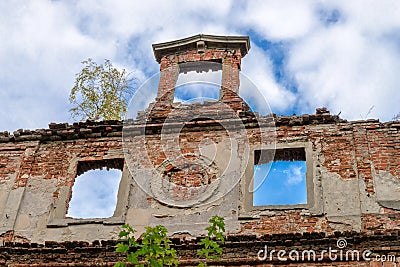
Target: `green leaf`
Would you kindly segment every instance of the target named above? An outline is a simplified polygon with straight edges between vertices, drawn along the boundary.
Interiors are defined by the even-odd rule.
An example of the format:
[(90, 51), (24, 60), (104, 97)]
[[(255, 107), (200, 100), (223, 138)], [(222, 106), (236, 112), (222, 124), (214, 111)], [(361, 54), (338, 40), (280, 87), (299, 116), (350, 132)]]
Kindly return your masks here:
[(125, 231), (121, 231), (119, 234), (120, 239), (121, 238), (125, 237), (129, 235), (129, 232)]
[(138, 263), (138, 259), (137, 254), (132, 252), (133, 253), (130, 253), (127, 257), (127, 261), (131, 263), (137, 264)]
[(118, 243), (116, 247), (116, 252), (124, 253), (128, 251), (129, 250), (129, 246), (125, 244), (122, 243)]
[[(131, 263), (135, 264), (135, 266), (140, 266), (144, 264), (139, 264), (139, 259), (145, 261), (147, 265), (152, 266), (159, 266), (161, 267), (165, 265), (172, 266), (172, 265), (177, 266), (178, 262), (175, 249), (169, 247), (169, 243), (172, 241), (167, 238), (167, 230), (164, 226), (158, 225), (154, 227), (145, 227), (146, 231), (143, 234), (141, 240), (135, 240), (133, 233), (137, 232), (129, 225), (123, 225), (122, 236), (127, 239), (129, 245), (124, 245), (128, 247), (127, 251), (131, 248), (136, 248), (135, 252), (130, 253), (127, 257), (127, 261)], [(117, 248), (121, 246), (123, 245), (117, 245)], [(127, 249), (125, 246), (123, 250)]]
[[(200, 243), (204, 247), (198, 251), (197, 255), (201, 257), (205, 257), (206, 259), (210, 259), (219, 260), (219, 255), (222, 255), (223, 251), (218, 242), (223, 244), (225, 240), (223, 234), (225, 231), (225, 226), (224, 219), (218, 216), (214, 216), (209, 220), (210, 226), (206, 227), (207, 232), (207, 237), (201, 239)], [(202, 263), (198, 266), (207, 266), (207, 263)]]

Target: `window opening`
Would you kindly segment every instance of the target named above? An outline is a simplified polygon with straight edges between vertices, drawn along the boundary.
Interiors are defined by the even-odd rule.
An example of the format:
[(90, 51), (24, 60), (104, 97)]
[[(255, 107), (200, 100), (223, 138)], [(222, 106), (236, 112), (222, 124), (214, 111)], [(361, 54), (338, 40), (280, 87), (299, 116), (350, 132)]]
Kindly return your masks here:
[(174, 98), (174, 103), (179, 102), (185, 104), (191, 104), (195, 102), (205, 103), (203, 101), (214, 101), (219, 99), (222, 76), (222, 66), (220, 63), (204, 61), (199, 61), (197, 62), (188, 62), (179, 64), (180, 73), (176, 84)]
[(305, 151), (304, 148), (288, 148), (286, 149), (277, 149), (273, 160), (271, 160), (271, 153), (261, 153), (261, 149), (255, 151), (254, 179), (253, 206), (282, 205), (288, 205), (307, 204), (306, 163)]
[(84, 161), (78, 163), (77, 176), (71, 190), (71, 198), (68, 206), (67, 217), (78, 218), (107, 218), (113, 216), (116, 207), (117, 201), (118, 190), (122, 175), (123, 161), (124, 160), (117, 159), (113, 160), (99, 161)]

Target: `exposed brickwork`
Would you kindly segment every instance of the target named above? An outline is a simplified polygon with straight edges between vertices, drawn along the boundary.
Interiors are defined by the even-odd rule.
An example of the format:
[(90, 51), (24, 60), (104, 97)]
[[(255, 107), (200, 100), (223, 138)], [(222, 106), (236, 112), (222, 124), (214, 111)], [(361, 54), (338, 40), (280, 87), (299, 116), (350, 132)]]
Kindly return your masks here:
[(357, 167), (359, 175), (365, 182), (367, 187), (367, 191), (371, 193), (374, 192), (372, 177), (371, 171), (372, 167), (371, 164), (371, 160), (369, 151), (369, 147), (367, 134), (367, 130), (362, 126), (358, 131), (354, 131), (355, 147), (355, 153), (357, 161)]
[(37, 176), (42, 177), (45, 179), (56, 179), (61, 183), (67, 185), (71, 184), (77, 174), (76, 168), (70, 170), (71, 160), (75, 157), (79, 157), (81, 161), (101, 161), (106, 155), (108, 151), (116, 149), (121, 149), (121, 142), (117, 139), (103, 138), (105, 139), (92, 140), (88, 139), (86, 140), (58, 141), (40, 144), (38, 147), (36, 152), (28, 157), (24, 155), (21, 160), (22, 162), (16, 185), (19, 186), (25, 186), (27, 181), (24, 177)]
[(26, 148), (26, 145), (22, 143), (22, 144), (15, 145), (12, 143), (0, 143), (0, 184), (4, 184), (11, 179), (10, 175), (16, 173), (19, 168), (22, 156)]
[(373, 214), (363, 215), (362, 219), (364, 228), (363, 231), (368, 233), (375, 232), (379, 233), (384, 233), (393, 229), (400, 229), (400, 215), (397, 211), (386, 209), (384, 214), (378, 214), (380, 215)]
[[(336, 173), (343, 179), (364, 179), (370, 187), (366, 187), (370, 193), (374, 193), (372, 179), (372, 172), (384, 170), (399, 178), (398, 168), (400, 145), (398, 141), (400, 127), (394, 123), (378, 123), (374, 121), (358, 123), (331, 120), (333, 123), (323, 124), (325, 118), (315, 116), (312, 121), (304, 125), (290, 126), (301, 121), (301, 117), (294, 116), (290, 118), (277, 118), (277, 130), (278, 142), (298, 137), (306, 138), (312, 142), (314, 151), (321, 151), (320, 155), (323, 165), (331, 172)], [(80, 123), (80, 126), (63, 124), (64, 130), (70, 135), (62, 135), (63, 141), (49, 141), (61, 137), (57, 131), (52, 135), (39, 136), (37, 132), (45, 132), (49, 130), (30, 131), (41, 142), (24, 141), (16, 141), (14, 135), (8, 134), (9, 142), (1, 143), (2, 151), (2, 178), (5, 182), (10, 174), (17, 173), (16, 185), (25, 186), (29, 177), (41, 177), (45, 179), (56, 179), (61, 186), (72, 186), (77, 173), (77, 163), (71, 170), (71, 160), (77, 157), (81, 161), (101, 161), (110, 157), (110, 151), (122, 150), (121, 129), (120, 124), (89, 123)], [(252, 231), (262, 233), (308, 232), (319, 231), (327, 232), (332, 231), (324, 218), (314, 218), (302, 215), (297, 211), (286, 210), (271, 217), (263, 217), (259, 221), (243, 222), (243, 231), (247, 232)], [(179, 137), (177, 154), (198, 154), (199, 143), (207, 139), (217, 143), (228, 136), (227, 132), (211, 121), (205, 121), (190, 127), (182, 128)], [(162, 141), (166, 146), (166, 140), (161, 141), (157, 127), (163, 126), (149, 125), (150, 133), (146, 137), (146, 150), (141, 150), (134, 156), (140, 158), (149, 156), (154, 167), (158, 166), (167, 158), (163, 151)], [(365, 215), (363, 226), (365, 231), (375, 230), (400, 229), (398, 213), (390, 213), (390, 209), (383, 209), (381, 215)], [(358, 151), (360, 146), (366, 146), (373, 151), (362, 156)], [(185, 179), (181, 183), (200, 183), (200, 180)], [(88, 138), (82, 139), (82, 135), (76, 134), (87, 131)], [(249, 142), (257, 142), (257, 138), (253, 137)], [(117, 158), (123, 159), (123, 154), (118, 154)], [(97, 138), (93, 137), (93, 132), (98, 134)], [(378, 128), (370, 130), (371, 125)], [(365, 164), (375, 166), (367, 168)], [(366, 144), (363, 140), (370, 140)], [(110, 132), (113, 136), (107, 137)]]
[(316, 217), (301, 215), (299, 211), (286, 211), (284, 212), (279, 212), (278, 214), (274, 214), (274, 216), (263, 216), (259, 219), (246, 222), (242, 222), (242, 231), (246, 233), (272, 234), (278, 233), (282, 234), (291, 233), (300, 233), (319, 232), (332, 233), (333, 231), (329, 226), (329, 224), (326, 218)]
[[(224, 52), (222, 64), (222, 79), (221, 83), (222, 89), (222, 96), (221, 101), (228, 101), (232, 96), (236, 97), (239, 92), (240, 79), (239, 78), (239, 72), (241, 68), (241, 60), (242, 56), (241, 55), (240, 50), (232, 50), (234, 51)], [(230, 93), (232, 92), (236, 93), (236, 95)]]

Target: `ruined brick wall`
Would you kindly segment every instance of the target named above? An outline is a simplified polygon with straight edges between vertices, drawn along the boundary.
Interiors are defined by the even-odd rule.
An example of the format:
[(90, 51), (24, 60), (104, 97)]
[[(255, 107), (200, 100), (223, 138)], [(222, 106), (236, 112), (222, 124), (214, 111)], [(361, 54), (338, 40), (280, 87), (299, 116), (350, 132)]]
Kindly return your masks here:
[[(137, 118), (118, 121), (50, 124), (48, 129), (22, 130), (0, 133), (0, 263), (18, 266), (106, 266), (123, 258), (113, 251), (122, 224), (129, 223), (142, 234), (145, 226), (161, 224), (166, 226), (178, 251), (182, 265), (196, 265), (199, 261), (194, 254), (210, 217), (217, 214), (225, 218), (227, 241), (221, 262), (211, 262), (225, 266), (240, 265), (263, 265), (315, 266), (308, 262), (284, 263), (275, 258), (265, 261), (258, 260), (257, 253), (267, 245), (272, 249), (298, 250), (315, 249), (318, 253), (335, 245), (338, 237), (347, 240), (349, 249), (370, 250), (376, 254), (389, 254), (399, 258), (400, 207), (400, 125), (398, 121), (382, 123), (376, 120), (348, 122), (322, 108), (314, 114), (295, 116), (257, 116), (239, 95), (241, 59), (249, 49), (248, 39), (242, 37), (233, 39), (202, 35), (153, 47), (161, 70), (157, 97), (146, 110), (139, 112)], [(258, 154), (276, 149), (290, 152), (277, 154), (277, 158), (299, 151), (304, 154), (287, 160), (306, 159), (307, 203), (298, 205), (276, 205), (254, 206), (251, 186)], [(121, 169), (122, 173), (114, 215), (109, 218), (82, 219), (65, 217), (76, 177), (86, 171), (101, 167)], [(207, 101), (190, 105), (178, 105), (172, 101), (178, 73), (200, 68), (213, 69), (216, 65), (196, 65), (201, 61), (219, 62), (216, 68), (222, 69), (222, 80), (219, 101)], [(323, 258), (317, 266), (394, 266), (373, 262)], [(266, 163), (270, 154), (260, 156)]]
[[(374, 120), (351, 122), (346, 122), (328, 114), (319, 114), (276, 118), (278, 144), (298, 142), (311, 142), (316, 187), (321, 189), (319, 208), (281, 209), (244, 210), (244, 196), (241, 192), (240, 184), (218, 202), (202, 208), (176, 208), (167, 206), (145, 193), (131, 180), (132, 189), (128, 195), (129, 201), (121, 220), (114, 223), (104, 222), (100, 224), (78, 219), (62, 222), (52, 219), (56, 203), (61, 197), (65, 204), (61, 213), (65, 216), (71, 187), (76, 176), (78, 162), (106, 161), (110, 159), (123, 159), (122, 126), (119, 122), (63, 124), (51, 125), (49, 129), (32, 131), (17, 131), (13, 134), (2, 134), (0, 150), (2, 180), (1, 185), (2, 236), (3, 242), (25, 242), (42, 244), (46, 241), (70, 242), (75, 241), (116, 240), (120, 225), (126, 222), (139, 229), (145, 225), (162, 223), (169, 228), (171, 234), (185, 232), (195, 236), (203, 234), (207, 219), (214, 214), (222, 214), (228, 221), (228, 234), (247, 236), (251, 235), (282, 238), (284, 234), (291, 235), (313, 233), (323, 233), (333, 242), (334, 237), (346, 233), (355, 233), (363, 238), (374, 236), (390, 236), (391, 241), (398, 245), (400, 221), (398, 194), (399, 178), (398, 173), (400, 124), (396, 122), (380, 123)], [(179, 137), (188, 153), (194, 153), (205, 136), (218, 143), (227, 137), (227, 132), (218, 125), (198, 125), (184, 128)], [(164, 159), (156, 153), (160, 135), (155, 124), (147, 132), (147, 145), (151, 147), (152, 164), (159, 165)], [(250, 127), (247, 132), (252, 137), (252, 150), (260, 146)], [(263, 241), (256, 238), (253, 245), (258, 249)], [(200, 223), (197, 228), (192, 222)]]

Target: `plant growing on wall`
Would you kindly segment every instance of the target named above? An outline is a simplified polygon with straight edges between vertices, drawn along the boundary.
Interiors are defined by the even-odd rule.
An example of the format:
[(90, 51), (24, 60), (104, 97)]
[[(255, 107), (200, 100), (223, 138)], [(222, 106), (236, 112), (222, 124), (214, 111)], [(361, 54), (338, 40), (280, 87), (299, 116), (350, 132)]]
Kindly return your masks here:
[(97, 121), (100, 120), (120, 120), (127, 110), (129, 91), (129, 87), (126, 78), (126, 73), (124, 69), (120, 71), (114, 67), (109, 60), (105, 60), (104, 63), (99, 65), (90, 58), (81, 62), (84, 66), (82, 70), (76, 74), (75, 84), (71, 90), (69, 100), (73, 107), (69, 110), (73, 118), (86, 119)]
[[(177, 266), (178, 262), (175, 248), (170, 247), (170, 239), (167, 238), (167, 230), (164, 226), (160, 225), (153, 227), (146, 227), (146, 231), (141, 237), (141, 239), (136, 239), (134, 235), (136, 231), (132, 226), (125, 224), (122, 231), (119, 233), (119, 237), (125, 239), (124, 242), (117, 243), (116, 252), (127, 253), (127, 262), (132, 263), (136, 266), (150, 266), (154, 267), (171, 266)], [(225, 226), (224, 219), (218, 216), (214, 216), (209, 220), (210, 226), (205, 229), (208, 231), (207, 237), (201, 239), (200, 243), (203, 247), (196, 254), (204, 259), (218, 260), (223, 251), (219, 244), (224, 244), (225, 240), (224, 238)], [(123, 262), (119, 262), (113, 266), (116, 267), (124, 267), (127, 265)], [(206, 262), (198, 264), (199, 267), (203, 267), (208, 266)]]
[[(170, 247), (170, 241), (167, 237), (167, 230), (164, 226), (158, 225), (154, 227), (146, 227), (146, 231), (142, 236), (141, 240), (136, 240), (134, 236), (136, 230), (127, 224), (123, 226), (124, 230), (119, 233), (119, 237), (126, 239), (127, 243), (118, 243), (116, 250), (117, 252), (128, 253), (127, 257), (127, 261), (134, 264), (137, 266), (150, 266), (154, 267), (171, 266), (177, 266), (178, 264), (176, 253), (175, 249)], [(116, 267), (122, 267), (127, 265), (125, 263), (119, 262), (113, 266)], [(138, 263), (141, 261), (145, 263)]]
[[(201, 239), (200, 244), (203, 245), (203, 248), (197, 252), (197, 256), (204, 257), (207, 259), (219, 260), (223, 252), (222, 247), (221, 249), (220, 244), (224, 244), (225, 240), (224, 237), (225, 227), (224, 218), (215, 215), (209, 220), (210, 226), (205, 229), (209, 232), (208, 233), (206, 238)], [(198, 264), (199, 267), (203, 267), (208, 266), (206, 262)]]

